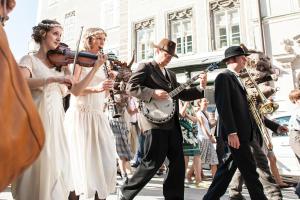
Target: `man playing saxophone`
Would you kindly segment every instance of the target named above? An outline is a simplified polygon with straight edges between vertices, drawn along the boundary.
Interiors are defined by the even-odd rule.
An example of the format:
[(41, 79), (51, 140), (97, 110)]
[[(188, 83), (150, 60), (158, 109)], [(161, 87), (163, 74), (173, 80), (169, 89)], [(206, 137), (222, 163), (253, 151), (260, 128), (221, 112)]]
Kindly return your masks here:
[(218, 169), (212, 183), (203, 199), (206, 200), (212, 200), (219, 199), (225, 192), (237, 168), (239, 169), (244, 179), (250, 195), (251, 199), (267, 200), (267, 199), (264, 193), (262, 184), (259, 180), (259, 176), (256, 170), (256, 165), (251, 151), (250, 144), (256, 134), (258, 128), (250, 111), (245, 89), (238, 75), (245, 66), (246, 62), (246, 58), (249, 54), (244, 52), (242, 48), (238, 46), (233, 46), (225, 49), (225, 57), (223, 60), (227, 66), (227, 70), (218, 75), (215, 81), (215, 99), (216, 105), (219, 115), (219, 131), (224, 142), (229, 145), (231, 153), (225, 160), (225, 161)]
[[(278, 124), (266, 118), (263, 114), (268, 114), (265, 112), (274, 112), (278, 107), (276, 104), (270, 101), (266, 98), (265, 93), (261, 91), (256, 82), (249, 71), (246, 66), (243, 75), (238, 76), (244, 78), (241, 78), (241, 82), (246, 90), (246, 95), (248, 99), (250, 111), (259, 129), (257, 134), (261, 134), (262, 138), (260, 136), (254, 137), (250, 144), (251, 150), (257, 165), (257, 171), (259, 175), (260, 180), (263, 185), (265, 193), (269, 199), (280, 200), (282, 199), (282, 195), (280, 190), (280, 186), (283, 186), (284, 182), (280, 179), (282, 185), (278, 185), (275, 181), (271, 173), (268, 161), (267, 154), (270, 159), (276, 157), (272, 151), (273, 147), (271, 139), (267, 130), (267, 128), (271, 129), (274, 132), (282, 133), (288, 131), (287, 127)], [(231, 182), (229, 192), (230, 199), (235, 200), (243, 200), (242, 191), (243, 179), (239, 171), (237, 170)], [(277, 172), (273, 166), (272, 174), (273, 172), (275, 177), (280, 178), (280, 176), (277, 168)], [(263, 151), (267, 147), (268, 152)], [(251, 82), (251, 84), (246, 84), (247, 82)], [(261, 144), (264, 143), (264, 146)]]

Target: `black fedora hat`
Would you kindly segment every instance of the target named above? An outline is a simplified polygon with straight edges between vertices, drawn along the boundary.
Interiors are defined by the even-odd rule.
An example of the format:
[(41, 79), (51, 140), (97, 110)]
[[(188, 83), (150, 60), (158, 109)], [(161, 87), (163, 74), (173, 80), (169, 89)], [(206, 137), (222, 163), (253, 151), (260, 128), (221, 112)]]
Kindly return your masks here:
[(251, 53), (247, 53), (239, 46), (230, 46), (232, 47), (228, 47), (225, 51), (224, 55), (225, 57), (222, 61), (222, 62), (226, 62), (228, 59), (233, 57), (245, 55), (243, 56), (249, 56), (250, 54)]
[(166, 38), (163, 38), (157, 45), (153, 43), (152, 42), (152, 47), (157, 48), (164, 51), (173, 56), (177, 58), (179, 57), (175, 54), (176, 47), (176, 43)]

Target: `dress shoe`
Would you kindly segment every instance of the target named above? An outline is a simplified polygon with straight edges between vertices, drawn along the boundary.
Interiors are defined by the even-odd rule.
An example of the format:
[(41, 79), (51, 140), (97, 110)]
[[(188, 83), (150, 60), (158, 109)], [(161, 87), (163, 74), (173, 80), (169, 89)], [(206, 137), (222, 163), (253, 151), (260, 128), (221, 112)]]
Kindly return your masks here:
[(138, 162), (136, 162), (132, 164), (131, 167), (137, 168), (138, 167), (140, 163)]
[(243, 196), (239, 195), (237, 196), (233, 196), (229, 197), (229, 200), (246, 200)]

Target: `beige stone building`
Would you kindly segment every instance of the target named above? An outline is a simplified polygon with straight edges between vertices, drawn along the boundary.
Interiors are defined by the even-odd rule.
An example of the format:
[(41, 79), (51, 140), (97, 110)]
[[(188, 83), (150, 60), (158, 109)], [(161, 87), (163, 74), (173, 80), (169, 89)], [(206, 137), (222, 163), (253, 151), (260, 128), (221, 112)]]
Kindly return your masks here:
[[(63, 41), (74, 49), (79, 36), (81, 25), (85, 28), (93, 26), (99, 26), (105, 29), (108, 34), (106, 52), (112, 51), (122, 60), (128, 61), (135, 49), (136, 62), (143, 62), (153, 57), (152, 42), (158, 43), (161, 38), (166, 37), (177, 42), (177, 53), (180, 59), (173, 59), (170, 66), (177, 74), (179, 82), (184, 82), (189, 77), (204, 69), (211, 63), (222, 60), (224, 49), (231, 45), (236, 45), (243, 43), (249, 48), (265, 52), (272, 60), (274, 67), (279, 69), (279, 80), (275, 83), (279, 90), (274, 97), (280, 104), (279, 112), (289, 111), (289, 104), (286, 96), (290, 90), (299, 86), (299, 66), (300, 62), (299, 51), (300, 0), (278, 0), (179, 0), (88, 0), (84, 1), (76, 0), (39, 0), (38, 21), (45, 18), (55, 19), (62, 23), (64, 27)], [(218, 70), (208, 75), (209, 80), (213, 82)]]

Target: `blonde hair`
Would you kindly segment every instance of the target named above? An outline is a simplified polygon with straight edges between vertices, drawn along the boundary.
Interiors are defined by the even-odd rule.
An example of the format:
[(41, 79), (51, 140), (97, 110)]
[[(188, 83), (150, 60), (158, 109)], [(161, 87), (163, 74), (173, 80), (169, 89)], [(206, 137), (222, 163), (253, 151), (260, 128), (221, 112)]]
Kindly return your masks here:
[(292, 103), (294, 103), (298, 100), (300, 99), (300, 90), (298, 89), (294, 89), (296, 90), (292, 90), (289, 94), (289, 98)]
[(107, 36), (107, 35), (105, 31), (103, 29), (99, 28), (88, 28), (85, 33), (84, 37), (84, 41), (83, 48), (86, 50), (90, 50), (91, 48), (91, 42), (94, 36), (98, 35), (99, 34), (104, 34), (106, 38)]

